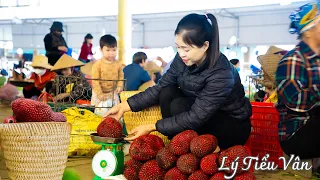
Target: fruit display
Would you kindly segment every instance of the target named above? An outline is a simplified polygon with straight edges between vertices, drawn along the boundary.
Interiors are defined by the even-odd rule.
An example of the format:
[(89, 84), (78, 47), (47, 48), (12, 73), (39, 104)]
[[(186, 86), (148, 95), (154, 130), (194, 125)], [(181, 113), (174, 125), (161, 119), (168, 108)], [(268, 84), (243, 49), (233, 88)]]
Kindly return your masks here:
[(216, 137), (210, 134), (206, 134), (208, 135), (201, 135), (192, 139), (192, 140), (190, 143), (190, 151), (195, 155), (200, 158), (201, 158), (213, 152), (214, 152), (218, 145), (217, 142), (218, 142)]
[(200, 162), (200, 158), (196, 157), (194, 154), (190, 153), (188, 153), (180, 156), (177, 162), (177, 166), (180, 171), (185, 174), (191, 174), (197, 170), (199, 169)]
[(205, 173), (209, 175), (213, 175), (218, 172), (218, 164), (217, 162), (219, 157), (219, 153), (212, 153), (214, 154), (210, 154), (201, 159), (200, 166), (200, 167)]
[(225, 173), (223, 172), (219, 172), (215, 174), (209, 179), (212, 180), (225, 180), (224, 175), (225, 177)]
[(156, 156), (156, 161), (157, 159), (158, 164), (161, 168), (166, 169), (166, 170), (171, 168), (174, 167), (178, 159), (177, 156), (176, 156), (172, 153), (170, 151), (168, 147), (167, 147), (160, 149)]
[(198, 136), (198, 135), (195, 131), (189, 130), (185, 130), (187, 131), (182, 132), (175, 136), (174, 136), (169, 145), (169, 148), (172, 153), (178, 156), (188, 153), (190, 150), (190, 145), (191, 141), (193, 138)]
[[(237, 145), (232, 147), (227, 149), (227, 150), (221, 152), (219, 156), (219, 164), (222, 164), (223, 158), (224, 157), (229, 157), (225, 160), (224, 165), (225, 167), (229, 167), (231, 166), (231, 163), (235, 161), (236, 158), (240, 158), (237, 160), (239, 164), (238, 165), (236, 172), (236, 174), (240, 174), (241, 173), (243, 168), (244, 168), (243, 159), (248, 156), (249, 156), (248, 152), (244, 147), (240, 145)], [(231, 174), (233, 173), (233, 170), (229, 169), (231, 170), (227, 170), (226, 173)]]
[(172, 168), (168, 171), (167, 172), (165, 175), (164, 179), (169, 180), (188, 180), (188, 175), (182, 173), (177, 167), (174, 167)]
[(125, 163), (124, 169), (124, 173), (123, 173), (126, 178), (128, 179), (135, 180), (139, 180), (139, 172), (143, 164), (144, 163), (133, 159), (131, 159), (129, 160)]
[(202, 170), (198, 170), (196, 171), (189, 176), (188, 180), (209, 180), (209, 175), (205, 174)]
[(166, 172), (167, 171), (159, 167), (157, 161), (155, 160), (150, 160), (143, 164), (140, 170), (139, 175), (139, 179), (142, 180), (163, 180)]
[(155, 159), (156, 156), (159, 150), (160, 150), (165, 146), (164, 143), (161, 138), (155, 135), (143, 135), (138, 138), (132, 143), (130, 147), (129, 152), (130, 157), (136, 160), (141, 161), (146, 161), (150, 160)]
[(106, 117), (98, 126), (97, 128), (97, 132), (100, 137), (120, 138), (122, 137), (122, 127), (120, 123), (115, 119), (110, 117)]
[(13, 123), (18, 122), (16, 123), (23, 122), (66, 122), (66, 118), (62, 113), (58, 112), (53, 112), (50, 106), (45, 103), (38, 101), (33, 100), (24, 98), (19, 98), (12, 102), (12, 104), (13, 116), (5, 119), (4, 123)]
[[(220, 152), (217, 152), (218, 146), (218, 141), (216, 137), (210, 134), (198, 135), (197, 132), (191, 130), (187, 130), (176, 135), (166, 147), (160, 138), (154, 135), (144, 135), (139, 137), (132, 142), (129, 154), (132, 159), (126, 162), (124, 172), (124, 176), (129, 180), (222, 180), (226, 179), (225, 175), (229, 176), (235, 173), (233, 180), (256, 180), (256, 178), (252, 172), (242, 170), (246, 168), (243, 163), (243, 159), (250, 154), (244, 146), (238, 145), (229, 148)], [(229, 170), (218, 171), (220, 166), (231, 168), (231, 163), (236, 160), (239, 162), (236, 172)]]

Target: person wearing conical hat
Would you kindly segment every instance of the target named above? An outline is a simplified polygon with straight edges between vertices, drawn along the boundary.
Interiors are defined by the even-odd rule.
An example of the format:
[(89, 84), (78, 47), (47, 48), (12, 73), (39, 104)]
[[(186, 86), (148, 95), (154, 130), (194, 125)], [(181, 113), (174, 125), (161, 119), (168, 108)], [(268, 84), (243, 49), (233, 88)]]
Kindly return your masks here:
[(83, 66), (81, 66), (80, 71), (84, 74), (91, 77), (92, 75), (92, 68), (94, 64), (96, 61), (89, 61), (91, 62), (87, 63)]
[(34, 84), (32, 84), (23, 88), (23, 94), (25, 98), (32, 98), (32, 97), (36, 98), (40, 96), (45, 87), (47, 92), (49, 92), (52, 84), (52, 81), (54, 81), (56, 74), (49, 70), (53, 67), (48, 63), (48, 58), (42, 55), (38, 55), (33, 57), (32, 64), (31, 62), (30, 66), (33, 67), (33, 72), (30, 78), (32, 80), (34, 80)]
[(82, 62), (73, 58), (68, 55), (65, 54), (61, 56), (61, 57), (55, 64), (52, 68), (51, 71), (56, 71), (59, 76), (58, 77), (58, 81), (55, 81), (54, 85), (50, 92), (55, 98), (58, 101), (67, 101), (73, 103), (80, 99), (83, 100), (90, 100), (92, 95), (91, 92), (92, 90), (90, 85), (81, 72), (75, 70), (75, 67), (79, 67), (85, 65)]
[(277, 84), (278, 102), (276, 107), (280, 115), (280, 121), (278, 125), (279, 129), (279, 137), (282, 150), (288, 155), (294, 154), (302, 159), (310, 159), (320, 157), (320, 98), (320, 3), (318, 0), (317, 3), (310, 3), (300, 7), (290, 15), (291, 23), (289, 31), (293, 34), (297, 34), (300, 41), (293, 49), (280, 60), (275, 75), (275, 79)]
[(266, 54), (258, 56), (257, 61), (261, 64), (261, 68), (263, 71), (263, 80), (258, 83), (260, 83), (264, 85), (266, 89), (266, 94), (264, 102), (272, 103), (276, 103), (278, 99), (276, 89), (277, 86), (275, 80), (275, 72), (277, 68), (278, 63), (284, 56), (288, 51), (282, 49), (275, 46), (270, 46), (266, 53)]
[(85, 76), (85, 77), (88, 81), (91, 86), (92, 86), (92, 82), (91, 78), (92, 74), (92, 68), (94, 64), (94, 63), (97, 61), (93, 60), (91, 61), (88, 63), (87, 63), (83, 66), (81, 66), (80, 70)]

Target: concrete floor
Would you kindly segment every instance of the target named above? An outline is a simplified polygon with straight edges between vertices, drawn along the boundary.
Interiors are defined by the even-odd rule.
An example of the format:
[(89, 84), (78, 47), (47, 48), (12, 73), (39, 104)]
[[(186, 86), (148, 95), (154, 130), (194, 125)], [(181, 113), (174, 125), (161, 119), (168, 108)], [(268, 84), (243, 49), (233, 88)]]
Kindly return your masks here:
[[(77, 171), (82, 178), (82, 180), (88, 180), (92, 179), (94, 175), (91, 169), (91, 158), (69, 158), (67, 163), (67, 167), (73, 168), (76, 172)], [(255, 172), (257, 179), (266, 180), (303, 180), (308, 179), (302, 177), (290, 174), (281, 170), (276, 170), (278, 171), (261, 171)], [(0, 104), (0, 123), (2, 123), (4, 119), (12, 114), (11, 107), (8, 105), (4, 104)], [(4, 159), (2, 154), (0, 151), (0, 179), (4, 180), (8, 180), (7, 171), (5, 165)], [(125, 159), (129, 159), (128, 155)]]

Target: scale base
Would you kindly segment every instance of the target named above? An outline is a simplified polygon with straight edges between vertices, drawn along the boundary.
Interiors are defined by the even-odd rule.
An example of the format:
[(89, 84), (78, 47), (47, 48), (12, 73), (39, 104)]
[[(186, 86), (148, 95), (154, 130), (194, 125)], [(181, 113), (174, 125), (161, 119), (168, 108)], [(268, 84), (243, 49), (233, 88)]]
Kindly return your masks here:
[(103, 180), (103, 179), (97, 176), (96, 176), (91, 180)]
[[(122, 148), (123, 144), (121, 143), (115, 144), (111, 144), (96, 142), (93, 143), (98, 144), (102, 146), (101, 150), (104, 151), (108, 150), (109, 151), (115, 156), (117, 163), (116, 167), (112, 173), (108, 176), (111, 177), (116, 176), (122, 174), (124, 169), (124, 154), (122, 150), (123, 146)], [(101, 178), (100, 176), (96, 175), (95, 175), (92, 180), (105, 180), (105, 178)], [(101, 162), (100, 165), (101, 167)]]

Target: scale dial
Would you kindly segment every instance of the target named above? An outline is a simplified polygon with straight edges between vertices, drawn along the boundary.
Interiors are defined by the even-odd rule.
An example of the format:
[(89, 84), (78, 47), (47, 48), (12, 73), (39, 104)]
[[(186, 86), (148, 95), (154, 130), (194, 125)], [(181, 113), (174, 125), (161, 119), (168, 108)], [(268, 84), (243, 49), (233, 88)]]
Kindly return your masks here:
[(96, 175), (103, 179), (108, 177), (112, 175), (115, 171), (117, 166), (117, 159), (115, 155), (109, 150), (100, 150), (93, 158), (92, 163), (92, 167), (93, 171), (95, 174)]

